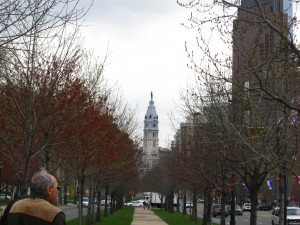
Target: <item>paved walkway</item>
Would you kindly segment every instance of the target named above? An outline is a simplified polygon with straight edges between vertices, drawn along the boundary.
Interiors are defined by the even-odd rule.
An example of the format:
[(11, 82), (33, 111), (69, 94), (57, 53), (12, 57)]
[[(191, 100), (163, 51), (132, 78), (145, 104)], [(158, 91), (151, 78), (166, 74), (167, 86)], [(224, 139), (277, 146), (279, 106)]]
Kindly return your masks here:
[(142, 208), (135, 208), (134, 214), (133, 217), (133, 221), (131, 225), (167, 225), (161, 218), (154, 214), (154, 213), (151, 209), (149, 210), (145, 210)]

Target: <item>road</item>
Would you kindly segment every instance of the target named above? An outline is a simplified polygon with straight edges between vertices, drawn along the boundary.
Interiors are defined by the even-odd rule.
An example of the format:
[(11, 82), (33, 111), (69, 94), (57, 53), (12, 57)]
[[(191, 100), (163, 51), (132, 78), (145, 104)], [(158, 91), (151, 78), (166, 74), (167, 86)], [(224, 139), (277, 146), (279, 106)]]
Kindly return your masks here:
[[(258, 211), (257, 218), (257, 224), (260, 225), (260, 224), (263, 225), (271, 224), (271, 211)], [(250, 223), (250, 212), (245, 212), (244, 211), (243, 216), (236, 216), (235, 219), (237, 225), (249, 225)], [(213, 217), (213, 222), (218, 223), (220, 223), (220, 217), (215, 217), (214, 219)], [(229, 215), (226, 219), (226, 224), (230, 224), (230, 217)]]
[[(257, 211), (257, 224), (260, 225), (266, 225), (271, 224), (271, 212), (273, 211)], [(250, 223), (250, 212), (243, 212), (243, 215), (241, 216), (235, 216), (236, 225), (249, 225)], [(202, 217), (203, 213), (203, 204), (201, 203), (197, 205), (198, 211), (198, 216), (201, 217)], [(215, 223), (220, 223), (220, 216), (216, 216), (218, 217), (213, 217), (212, 220)], [(227, 217), (226, 218), (226, 224), (230, 225), (230, 216), (229, 216)], [(187, 209), (188, 211), (189, 213), (189, 209)]]
[[(66, 220), (68, 221), (78, 217), (78, 206), (76, 205), (70, 205), (66, 206), (62, 206), (60, 207), (65, 214), (66, 216)], [(260, 225), (266, 225), (271, 224), (271, 211), (258, 211), (257, 218), (257, 224)], [(237, 225), (249, 225), (250, 223), (250, 212), (243, 212), (243, 216), (235, 216), (236, 224)], [(200, 218), (203, 214), (203, 204), (201, 203), (197, 205), (198, 211), (198, 215)], [(218, 217), (213, 217), (212, 220), (215, 223), (220, 223), (220, 216), (216, 216)], [(226, 224), (230, 225), (230, 216), (229, 216), (227, 217), (226, 218)], [(87, 215), (87, 208), (83, 208), (83, 215)], [(188, 214), (190, 211), (188, 208), (187, 210)]]
[[(62, 206), (58, 207), (61, 208), (63, 212), (64, 212), (66, 216), (66, 220), (69, 221), (73, 219), (78, 218), (78, 205), (76, 204), (72, 204), (74, 205)], [(87, 208), (83, 208), (83, 215), (87, 215)]]

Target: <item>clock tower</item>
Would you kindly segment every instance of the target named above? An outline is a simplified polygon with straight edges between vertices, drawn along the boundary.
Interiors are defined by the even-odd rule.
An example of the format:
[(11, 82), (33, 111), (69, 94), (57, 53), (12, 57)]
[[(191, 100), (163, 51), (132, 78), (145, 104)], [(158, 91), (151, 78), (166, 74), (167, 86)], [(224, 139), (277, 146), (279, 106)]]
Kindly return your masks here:
[(151, 91), (151, 97), (144, 120), (144, 126), (143, 147), (143, 164), (144, 170), (145, 172), (150, 170), (156, 165), (158, 161), (159, 151), (159, 142), (158, 133), (159, 135), (158, 122), (159, 124), (158, 117), (154, 104), (153, 98), (153, 94)]

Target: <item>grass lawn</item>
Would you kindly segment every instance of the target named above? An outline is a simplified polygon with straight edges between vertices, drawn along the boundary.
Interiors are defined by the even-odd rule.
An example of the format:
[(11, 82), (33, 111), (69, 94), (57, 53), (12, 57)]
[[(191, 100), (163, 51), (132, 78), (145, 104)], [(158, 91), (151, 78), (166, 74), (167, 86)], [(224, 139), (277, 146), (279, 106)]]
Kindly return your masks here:
[[(94, 223), (96, 224), (107, 225), (130, 225), (132, 222), (133, 218), (134, 208), (130, 207), (126, 207), (120, 210), (119, 210), (113, 214), (106, 217), (103, 217), (103, 214), (100, 215), (102, 215), (101, 219), (103, 220), (99, 222)], [(67, 225), (78, 225), (78, 219), (74, 219), (67, 222)], [(86, 216), (83, 216), (83, 223), (81, 224), (86, 224)], [(96, 217), (95, 215), (94, 219)], [(103, 213), (102, 211), (101, 213)]]
[[(168, 225), (195, 225), (195, 223), (194, 222), (190, 220), (190, 215), (186, 214), (183, 214), (179, 212), (170, 213), (164, 210), (158, 209), (152, 209), (156, 215), (163, 219)], [(202, 219), (200, 218), (198, 218), (197, 224), (202, 224)], [(217, 225), (218, 224), (212, 223), (213, 225)]]
[[(100, 222), (95, 223), (95, 224), (100, 225), (131, 225), (133, 219), (134, 209), (135, 208), (130, 207), (126, 207), (120, 210), (119, 210), (112, 215), (107, 216), (109, 217), (103, 217), (102, 215), (102, 221)], [(168, 225), (195, 225), (194, 221), (190, 221), (190, 218), (188, 214), (184, 214), (176, 212), (172, 214), (166, 211), (159, 209), (152, 208), (153, 212), (158, 216), (164, 220)], [(78, 225), (78, 221), (79, 220), (75, 219), (70, 221), (69, 222), (68, 220), (67, 225)], [(83, 217), (83, 222), (82, 224), (86, 225), (86, 216)], [(199, 217), (198, 220), (197, 224), (202, 224), (202, 221)], [(214, 223), (213, 223), (213, 225), (218, 225)]]

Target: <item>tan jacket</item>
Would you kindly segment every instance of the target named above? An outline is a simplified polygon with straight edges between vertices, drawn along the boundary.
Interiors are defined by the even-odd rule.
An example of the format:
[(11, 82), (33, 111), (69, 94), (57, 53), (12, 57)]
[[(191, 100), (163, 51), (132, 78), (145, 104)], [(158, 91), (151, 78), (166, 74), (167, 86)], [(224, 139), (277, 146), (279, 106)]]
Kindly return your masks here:
[(8, 225), (18, 225), (22, 224), (25, 225), (29, 224), (50, 225), (66, 225), (65, 215), (60, 209), (56, 207), (46, 200), (41, 198), (28, 198), (21, 200), (17, 201), (12, 207), (9, 213), (8, 218)]

